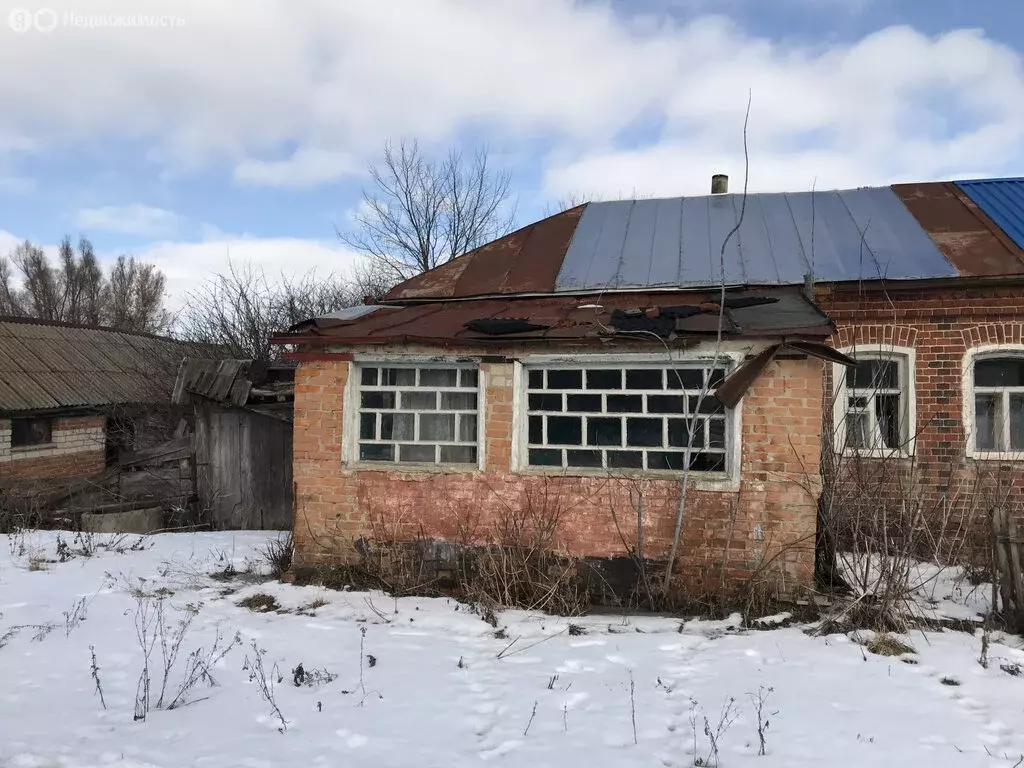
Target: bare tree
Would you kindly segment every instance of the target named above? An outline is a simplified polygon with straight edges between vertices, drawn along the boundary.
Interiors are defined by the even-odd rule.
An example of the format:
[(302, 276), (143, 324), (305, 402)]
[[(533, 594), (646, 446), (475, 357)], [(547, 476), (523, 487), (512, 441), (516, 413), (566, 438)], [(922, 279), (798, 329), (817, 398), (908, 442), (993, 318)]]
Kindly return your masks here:
[[(27, 241), (17, 246), (9, 258), (0, 257), (0, 314), (29, 317), (45, 320), (92, 326), (105, 325), (126, 331), (159, 333), (169, 330), (172, 317), (162, 308), (166, 291), (164, 275), (152, 265), (140, 262), (133, 257), (120, 256), (106, 277), (89, 240), (81, 237), (76, 250), (68, 236), (60, 244), (55, 265), (47, 256), (43, 249)], [(20, 288), (15, 283), (15, 272), (20, 273)]]
[(577, 191), (571, 191), (566, 194), (545, 205), (542, 213), (546, 217), (583, 205), (590, 202), (597, 202), (605, 199), (598, 193), (585, 194)]
[(158, 332), (168, 330), (171, 324), (171, 315), (163, 309), (166, 281), (164, 276), (156, 267), (122, 255), (118, 259), (110, 273), (106, 311), (109, 325), (124, 330)]
[(397, 145), (386, 144), (382, 163), (370, 166), (371, 188), (363, 192), (361, 209), (355, 216), (355, 232), (340, 235), (346, 243), (367, 255), (382, 266), (391, 279), (397, 282), (438, 266), (457, 256), (511, 231), (514, 217), (514, 205), (510, 199), (511, 173), (492, 169), (487, 148), (479, 148), (470, 159), (454, 149), (440, 162), (424, 156), (416, 141), (401, 140)]
[(278, 281), (270, 280), (263, 270), (247, 262), (241, 265), (231, 264), (226, 274), (217, 274), (186, 296), (185, 307), (179, 318), (179, 332), (185, 340), (218, 346), (229, 356), (244, 359), (271, 360), (279, 351), (270, 344), (270, 338), (302, 320), (323, 316), (342, 308), (363, 304), (365, 297), (374, 300), (391, 286), (381, 279), (380, 270), (371, 265), (359, 271), (356, 278), (348, 280), (332, 274), (322, 278), (312, 271), (297, 277), (282, 276)]

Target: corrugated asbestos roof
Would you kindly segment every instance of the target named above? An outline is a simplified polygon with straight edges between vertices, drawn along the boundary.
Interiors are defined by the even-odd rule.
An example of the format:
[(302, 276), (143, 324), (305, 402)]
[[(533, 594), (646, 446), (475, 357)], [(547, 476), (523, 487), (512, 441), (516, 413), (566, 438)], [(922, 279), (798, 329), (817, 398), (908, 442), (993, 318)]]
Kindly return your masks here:
[(965, 181), (957, 182), (957, 186), (964, 191), (971, 200), (978, 205), (985, 214), (1009, 236), (1019, 248), (1024, 248), (1024, 178)]
[(168, 339), (93, 328), (85, 328), (0, 317), (0, 413), (164, 401), (169, 397), (177, 366), (184, 354), (185, 344)]
[[(477, 346), (492, 344), (563, 342), (608, 342), (619, 338), (656, 344), (673, 339), (695, 339), (718, 333), (719, 292), (676, 292), (672, 293), (609, 293), (597, 300), (567, 296), (531, 298), (493, 298), (384, 307), (362, 317), (345, 320), (322, 318), (300, 323), (277, 343), (327, 344), (421, 344)], [(728, 291), (722, 332), (726, 338), (828, 338), (834, 328), (831, 322), (795, 288)], [(483, 326), (483, 322), (506, 327), (496, 332), (483, 332), (471, 326)]]
[[(801, 285), (810, 271), (819, 283), (878, 279), (899, 280), (1024, 274), (1024, 181), (1007, 180), (979, 182), (940, 182), (829, 192), (748, 195), (742, 225), (725, 250), (725, 280), (730, 285)], [(385, 299), (393, 302), (498, 295), (663, 288), (701, 288), (721, 282), (720, 253), (725, 237), (739, 219), (742, 196), (733, 194), (668, 199), (590, 203), (539, 221), (394, 287)]]

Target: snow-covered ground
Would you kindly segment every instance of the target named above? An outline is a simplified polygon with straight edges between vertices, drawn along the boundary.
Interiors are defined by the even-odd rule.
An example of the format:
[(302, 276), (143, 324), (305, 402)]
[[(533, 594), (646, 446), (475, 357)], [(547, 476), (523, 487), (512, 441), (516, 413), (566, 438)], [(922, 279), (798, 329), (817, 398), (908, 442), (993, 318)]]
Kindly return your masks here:
[[(240, 571), (270, 536), (254, 533), (159, 535), (144, 541), (142, 551), (108, 551), (55, 563), (56, 533), (34, 533), (0, 540), (0, 766), (463, 766), (487, 761), (506, 766), (688, 766), (713, 764), (712, 736), (726, 707), (728, 724), (717, 737), (720, 766), (1014, 766), (1024, 756), (1024, 677), (1010, 674), (1024, 659), (1013, 638), (995, 638), (988, 670), (978, 665), (980, 639), (958, 631), (904, 636), (918, 653), (904, 659), (872, 655), (844, 634), (813, 638), (797, 626), (747, 632), (734, 621), (713, 622), (607, 615), (570, 620), (510, 611), (498, 614), (499, 631), (453, 600), (407, 598), (289, 586), (261, 579), (225, 581), (209, 577), (231, 562)], [(140, 607), (153, 610), (162, 595), (171, 637), (182, 619), (192, 618), (167, 684), (163, 709), (155, 707), (163, 677), (159, 636), (151, 654), (151, 708), (145, 720), (134, 720), (143, 656), (136, 630)], [(229, 644), (238, 633), (238, 643), (214, 667), (215, 688), (204, 679), (184, 696), (185, 705), (167, 709), (189, 667), (189, 653), (205, 659), (218, 635)], [(296, 687), (293, 670), (301, 663), (307, 673), (324, 670), (338, 677), (323, 685)], [(281, 612), (256, 613), (238, 603), (258, 593), (275, 597)], [(282, 722), (261, 692), (256, 656), (260, 657)], [(756, 705), (761, 693), (767, 754), (760, 757)], [(937, 587), (936, 604), (965, 597)], [(90, 666), (94, 651), (105, 710)], [(83, 597), (85, 620), (75, 620)]]

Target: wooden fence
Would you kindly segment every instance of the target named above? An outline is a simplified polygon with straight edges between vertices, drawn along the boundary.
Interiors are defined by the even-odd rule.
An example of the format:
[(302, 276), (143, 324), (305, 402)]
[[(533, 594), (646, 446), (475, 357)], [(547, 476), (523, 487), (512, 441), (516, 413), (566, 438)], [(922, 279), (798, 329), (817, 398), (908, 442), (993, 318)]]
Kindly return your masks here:
[(1024, 541), (1010, 512), (1005, 506), (994, 511), (992, 520), (995, 556), (998, 573), (999, 593), (1002, 605), (1002, 612), (1010, 630), (1019, 633), (1024, 633)]

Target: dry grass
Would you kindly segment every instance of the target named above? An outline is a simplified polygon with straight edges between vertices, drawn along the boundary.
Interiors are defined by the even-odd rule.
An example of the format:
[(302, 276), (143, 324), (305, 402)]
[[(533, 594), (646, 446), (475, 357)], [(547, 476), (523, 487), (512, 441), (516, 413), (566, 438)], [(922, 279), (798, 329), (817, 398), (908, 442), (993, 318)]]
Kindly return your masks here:
[(254, 612), (265, 613), (279, 610), (281, 606), (274, 597), (265, 593), (256, 593), (238, 602), (238, 605)]
[(895, 657), (907, 654), (913, 654), (917, 652), (913, 647), (903, 642), (891, 634), (886, 633), (877, 636), (870, 640), (866, 645), (867, 650), (872, 653), (880, 656)]

